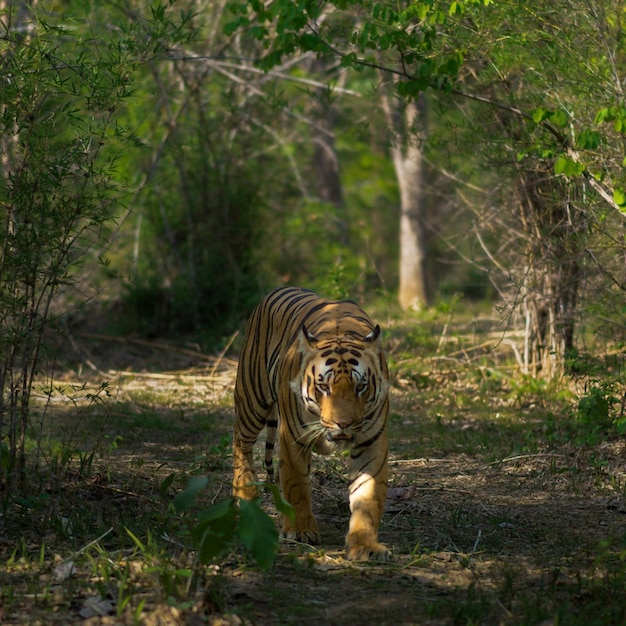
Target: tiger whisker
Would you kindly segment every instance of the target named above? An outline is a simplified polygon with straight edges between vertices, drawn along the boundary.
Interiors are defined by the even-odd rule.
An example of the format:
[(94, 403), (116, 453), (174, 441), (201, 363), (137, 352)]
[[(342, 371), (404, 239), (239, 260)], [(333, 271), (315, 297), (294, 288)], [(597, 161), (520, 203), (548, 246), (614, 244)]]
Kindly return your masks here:
[(303, 451), (308, 451), (313, 447), (319, 436), (323, 434), (326, 429), (319, 423), (311, 423), (305, 425), (303, 431), (298, 439), (299, 443), (303, 444)]

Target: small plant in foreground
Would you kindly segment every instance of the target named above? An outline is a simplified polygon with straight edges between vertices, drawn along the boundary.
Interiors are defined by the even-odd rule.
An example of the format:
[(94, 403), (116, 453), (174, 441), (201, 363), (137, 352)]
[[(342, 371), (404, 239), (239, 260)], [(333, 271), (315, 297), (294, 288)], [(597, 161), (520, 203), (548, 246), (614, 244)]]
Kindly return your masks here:
[[(238, 500), (233, 497), (229, 497), (195, 514), (192, 524), (191, 536), (199, 561), (207, 565), (210, 561), (241, 542), (262, 569), (267, 569), (272, 565), (278, 546), (278, 533), (272, 518), (254, 501)], [(198, 493), (209, 483), (206, 477), (198, 476), (192, 478), (186, 488), (174, 498), (174, 507), (179, 513), (189, 509)], [(272, 493), (276, 507), (283, 514), (294, 518), (294, 510), (282, 497), (276, 485), (262, 484)]]

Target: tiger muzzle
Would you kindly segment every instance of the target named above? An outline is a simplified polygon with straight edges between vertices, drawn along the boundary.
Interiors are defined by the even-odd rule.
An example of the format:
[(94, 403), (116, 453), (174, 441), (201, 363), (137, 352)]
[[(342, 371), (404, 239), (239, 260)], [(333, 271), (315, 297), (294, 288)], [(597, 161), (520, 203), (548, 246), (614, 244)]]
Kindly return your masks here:
[(334, 406), (332, 411), (328, 411), (326, 414), (322, 411), (321, 421), (327, 430), (325, 436), (328, 441), (350, 441), (354, 439), (355, 432), (362, 420), (358, 417), (360, 408), (356, 403), (350, 403), (350, 406)]
[(344, 431), (345, 430), (328, 430), (325, 437), (328, 442), (347, 441), (351, 441), (354, 439), (354, 435)]
[(364, 405), (362, 399), (357, 396), (350, 380), (343, 377), (339, 382), (334, 385), (331, 393), (321, 398), (320, 405), (320, 411), (321, 423), (327, 428), (326, 437), (327, 441), (352, 441), (363, 419)]

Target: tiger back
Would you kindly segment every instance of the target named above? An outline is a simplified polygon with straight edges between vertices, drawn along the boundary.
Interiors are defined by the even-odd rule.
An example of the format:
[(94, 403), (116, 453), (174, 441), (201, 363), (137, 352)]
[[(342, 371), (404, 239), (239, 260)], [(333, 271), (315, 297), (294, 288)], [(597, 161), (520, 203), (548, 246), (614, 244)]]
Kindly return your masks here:
[(263, 427), (268, 427), (265, 460), (269, 481), (273, 476), (272, 454), (277, 430), (279, 437), (279, 474), (283, 496), (295, 509), (295, 521), (283, 518), (282, 537), (310, 543), (319, 543), (318, 526), (312, 511), (310, 474), (312, 451), (323, 454), (347, 448), (350, 453), (348, 474), (351, 517), (346, 538), (346, 557), (358, 560), (389, 560), (392, 554), (378, 540), (377, 533), (387, 493), (387, 463), (388, 371), (380, 340), (380, 329), (355, 302), (326, 300), (307, 290), (285, 286), (272, 292), (255, 308), (248, 323), (241, 351), (235, 387), (235, 422), (233, 440), (233, 495), (252, 500), (256, 495), (253, 447)]

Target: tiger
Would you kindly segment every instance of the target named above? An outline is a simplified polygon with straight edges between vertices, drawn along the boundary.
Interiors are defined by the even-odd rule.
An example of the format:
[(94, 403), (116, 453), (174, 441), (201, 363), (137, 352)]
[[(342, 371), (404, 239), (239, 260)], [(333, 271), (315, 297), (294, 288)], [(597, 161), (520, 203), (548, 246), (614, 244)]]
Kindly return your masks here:
[(258, 496), (253, 458), (253, 447), (263, 427), (267, 428), (265, 458), (268, 483), (274, 480), (273, 457), (276, 434), (278, 430), (278, 474), (283, 496), (295, 510), (295, 521), (283, 515), (281, 537), (311, 544), (320, 543), (318, 526), (312, 510), (311, 471), (312, 451), (324, 455), (347, 447), (350, 456), (348, 470), (350, 517), (345, 543), (345, 555), (348, 560), (391, 561), (391, 550), (378, 541), (378, 530), (387, 496), (389, 384), (388, 366), (381, 344), (380, 329), (357, 304), (349, 300), (335, 301), (322, 298), (310, 290), (294, 287), (281, 287), (268, 294), (254, 310), (248, 322), (241, 349), (234, 391), (235, 419), (233, 434), (233, 497), (250, 500)]

